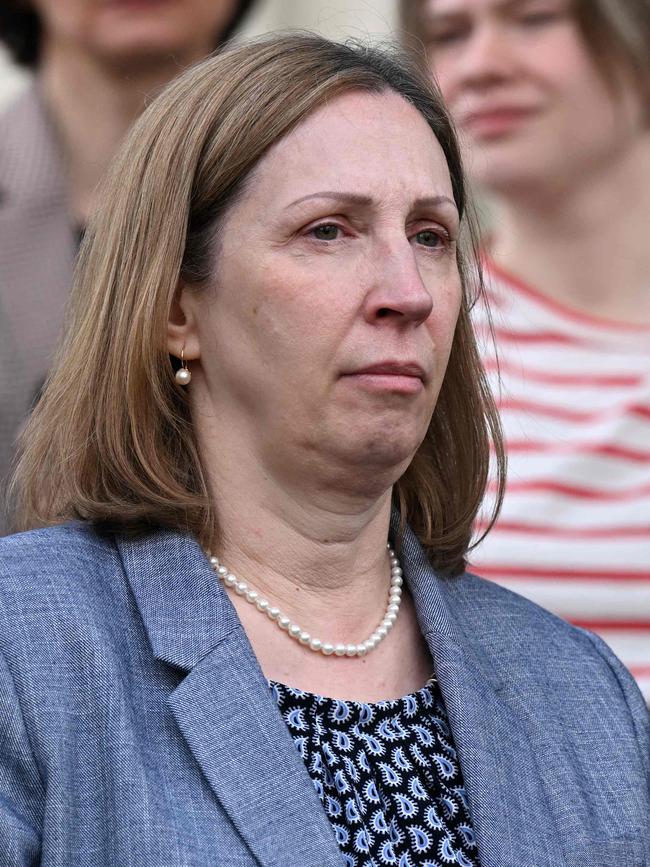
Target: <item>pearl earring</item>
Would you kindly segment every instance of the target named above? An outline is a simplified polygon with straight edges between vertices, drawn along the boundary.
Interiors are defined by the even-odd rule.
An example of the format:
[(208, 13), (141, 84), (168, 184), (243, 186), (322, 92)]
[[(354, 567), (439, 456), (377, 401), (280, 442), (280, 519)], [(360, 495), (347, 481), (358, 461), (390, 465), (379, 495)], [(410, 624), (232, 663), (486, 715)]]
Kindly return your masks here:
[(192, 374), (188, 368), (184, 358), (184, 345), (181, 351), (181, 367), (175, 372), (175, 379), (176, 383), (182, 386), (186, 386), (190, 383)]

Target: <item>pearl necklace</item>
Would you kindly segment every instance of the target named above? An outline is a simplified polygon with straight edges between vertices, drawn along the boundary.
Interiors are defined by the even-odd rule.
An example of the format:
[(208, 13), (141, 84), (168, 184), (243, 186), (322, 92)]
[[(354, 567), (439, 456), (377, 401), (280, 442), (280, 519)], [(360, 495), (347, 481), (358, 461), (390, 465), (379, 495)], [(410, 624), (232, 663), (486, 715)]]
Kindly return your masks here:
[(376, 647), (388, 635), (398, 616), (401, 599), (403, 578), (399, 560), (388, 544), (388, 550), (391, 567), (391, 580), (387, 608), (383, 619), (375, 631), (364, 641), (359, 644), (338, 644), (328, 643), (312, 636), (289, 618), (245, 582), (240, 580), (221, 563), (216, 556), (208, 554), (210, 564), (217, 576), (226, 587), (230, 587), (240, 596), (264, 613), (292, 638), (309, 649), (327, 656), (331, 655), (352, 657), (365, 655)]

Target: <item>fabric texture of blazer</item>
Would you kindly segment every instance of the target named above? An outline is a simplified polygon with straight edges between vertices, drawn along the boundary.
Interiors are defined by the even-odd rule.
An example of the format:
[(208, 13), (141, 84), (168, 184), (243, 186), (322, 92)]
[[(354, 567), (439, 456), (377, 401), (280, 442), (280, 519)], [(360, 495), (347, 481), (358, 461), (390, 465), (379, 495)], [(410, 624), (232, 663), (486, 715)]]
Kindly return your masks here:
[[(32, 84), (0, 113), (0, 492), (6, 477), (14, 451), (16, 438), (47, 375), (63, 321), (65, 307), (71, 283), (77, 243), (68, 208), (65, 163), (55, 132), (45, 110), (36, 85)], [(0, 508), (0, 535), (6, 531), (4, 509)]]
[[(5, 867), (109, 867), (340, 867), (343, 861), (331, 827), (234, 609), (194, 539), (165, 530), (134, 538), (99, 536), (91, 527), (80, 523), (0, 539), (0, 863)], [(400, 549), (404, 571), (444, 698), (462, 768), (482, 867), (642, 867), (650, 865), (649, 722), (647, 709), (631, 677), (603, 643), (494, 584), (468, 574), (452, 579), (434, 574), (414, 536), (408, 532)]]

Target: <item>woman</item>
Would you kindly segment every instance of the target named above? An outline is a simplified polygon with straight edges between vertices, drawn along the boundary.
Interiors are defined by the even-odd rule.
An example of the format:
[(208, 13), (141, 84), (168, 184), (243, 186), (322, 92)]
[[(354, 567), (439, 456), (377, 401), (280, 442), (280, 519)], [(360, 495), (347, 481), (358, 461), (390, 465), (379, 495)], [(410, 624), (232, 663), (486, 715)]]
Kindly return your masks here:
[(5, 503), (5, 485), (20, 430), (43, 385), (60, 332), (81, 233), (96, 204), (97, 187), (119, 144), (150, 98), (188, 66), (208, 55), (230, 37), (252, 4), (252, 0), (167, 0), (153, 3), (118, 0), (4, 0), (0, 5), (0, 38), (16, 62), (35, 74), (30, 87), (0, 113), (0, 404), (0, 534), (7, 533), (11, 509)]
[[(472, 557), (473, 568), (604, 637), (630, 669), (650, 702), (650, 520), (650, 250), (646, 237), (650, 214), (650, 131), (647, 124), (650, 93), (650, 3), (646, 0), (575, 0), (523, 0), (505, 5), (498, 0), (436, 0), (414, 3), (403, 2), (405, 25), (427, 44), (430, 62), (469, 152), (467, 164), (493, 211), (484, 243), (499, 357), (501, 410), (509, 457), (509, 482), (499, 523)], [(486, 340), (483, 359), (497, 386), (497, 360), (491, 340)], [(477, 326), (486, 330), (479, 313)]]
[(439, 99), (415, 73), (380, 51), (345, 47), (311, 36), (285, 36), (227, 51), (189, 71), (147, 110), (116, 162), (84, 245), (66, 341), (29, 428), (17, 479), (23, 527), (80, 520), (7, 538), (0, 546), (0, 721), (0, 852), (3, 864), (283, 865), (529, 865), (648, 863), (648, 716), (632, 680), (604, 644), (492, 584), (462, 573), (471, 527), (485, 485), (490, 438), (499, 452), (498, 424), (480, 367), (468, 317), (472, 297), (461, 230), (467, 206), (454, 136)]

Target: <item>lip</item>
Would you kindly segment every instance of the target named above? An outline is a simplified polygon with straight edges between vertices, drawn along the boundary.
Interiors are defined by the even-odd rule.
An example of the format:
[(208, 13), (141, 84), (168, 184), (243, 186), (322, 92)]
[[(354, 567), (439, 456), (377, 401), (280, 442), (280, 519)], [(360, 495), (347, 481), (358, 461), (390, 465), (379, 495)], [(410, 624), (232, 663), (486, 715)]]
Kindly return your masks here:
[(494, 105), (466, 113), (460, 120), (460, 126), (480, 138), (498, 138), (509, 134), (515, 131), (531, 117), (537, 113), (537, 109), (530, 107), (502, 105)]
[(423, 389), (426, 378), (425, 370), (416, 362), (406, 361), (394, 361), (390, 360), (378, 363), (354, 370), (343, 375), (346, 379), (352, 379), (359, 384), (372, 390), (387, 391), (410, 394), (417, 393)]
[(105, 6), (109, 9), (136, 10), (140, 9), (147, 10), (153, 10), (169, 4), (170, 0), (105, 0)]
[(422, 367), (416, 362), (404, 361), (394, 361), (389, 361), (381, 362), (353, 371), (355, 375), (363, 374), (376, 375), (392, 375), (412, 377), (424, 380), (425, 373)]

